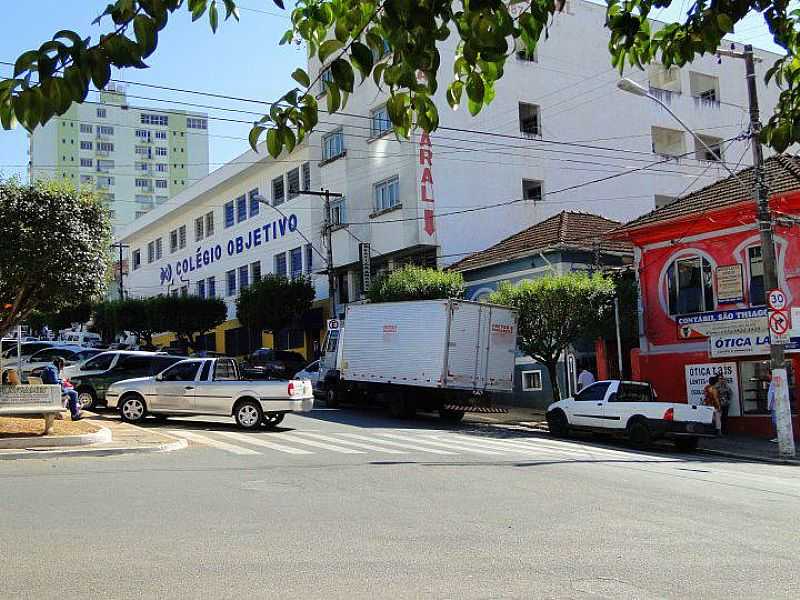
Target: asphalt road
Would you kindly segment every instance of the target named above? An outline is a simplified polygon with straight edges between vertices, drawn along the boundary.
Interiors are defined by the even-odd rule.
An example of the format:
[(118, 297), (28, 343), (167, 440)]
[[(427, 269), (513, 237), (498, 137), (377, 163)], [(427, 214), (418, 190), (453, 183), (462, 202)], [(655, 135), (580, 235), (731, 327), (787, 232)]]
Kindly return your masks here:
[(158, 426), (190, 439), (189, 449), (167, 454), (0, 462), (0, 598), (9, 598), (487, 598), (800, 598), (800, 471), (796, 467), (729, 461), (681, 454), (668, 449), (639, 454), (620, 444), (592, 440), (557, 441), (531, 431), (477, 424), (445, 428), (433, 418), (402, 422), (386, 419), (378, 412), (322, 409), (305, 416), (289, 416), (277, 432), (240, 433), (227, 420), (173, 420)]

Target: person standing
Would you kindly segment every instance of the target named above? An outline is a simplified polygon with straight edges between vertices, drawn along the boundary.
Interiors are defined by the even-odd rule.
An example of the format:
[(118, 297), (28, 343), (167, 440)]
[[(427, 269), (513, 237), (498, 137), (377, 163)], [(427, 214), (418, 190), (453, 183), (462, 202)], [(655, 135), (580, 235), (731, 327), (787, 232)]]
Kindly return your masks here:
[(577, 384), (578, 392), (585, 388), (592, 384), (596, 381), (594, 376), (591, 371), (590, 371), (584, 367), (580, 373), (578, 377)]
[(42, 373), (42, 383), (47, 384), (56, 384), (61, 386), (62, 395), (67, 396), (67, 404), (73, 421), (81, 420), (82, 416), (78, 403), (78, 393), (71, 387), (67, 387), (63, 379), (62, 372), (64, 365), (64, 360), (60, 357), (56, 357), (51, 364), (46, 367)]
[(710, 377), (708, 383), (704, 388), (704, 405), (714, 407), (714, 421), (717, 431), (721, 433), (721, 407), (718, 388), (716, 387), (720, 376), (715, 376)]
[(728, 413), (730, 408), (730, 404), (733, 392), (724, 375), (719, 375), (717, 383), (715, 386), (717, 390), (720, 406), (720, 432), (723, 434), (727, 433), (728, 429)]

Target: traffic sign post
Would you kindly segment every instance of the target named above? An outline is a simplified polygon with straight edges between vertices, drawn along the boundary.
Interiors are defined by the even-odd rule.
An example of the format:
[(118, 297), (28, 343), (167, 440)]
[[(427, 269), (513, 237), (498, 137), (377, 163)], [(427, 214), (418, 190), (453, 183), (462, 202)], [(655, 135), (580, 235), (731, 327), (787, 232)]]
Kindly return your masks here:
[(768, 320), (770, 335), (770, 340), (776, 343), (785, 343), (789, 338), (788, 331), (790, 327), (790, 319), (788, 311), (782, 310), (770, 310)]
[(784, 311), (787, 307), (787, 301), (785, 293), (779, 289), (773, 289), (768, 292), (767, 297), (767, 305), (770, 310), (779, 311)]

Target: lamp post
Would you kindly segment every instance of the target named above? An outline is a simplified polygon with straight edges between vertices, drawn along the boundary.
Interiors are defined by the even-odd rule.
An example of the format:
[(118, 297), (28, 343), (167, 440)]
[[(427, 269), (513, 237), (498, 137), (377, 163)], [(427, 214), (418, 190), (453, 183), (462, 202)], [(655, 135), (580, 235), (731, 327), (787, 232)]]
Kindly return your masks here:
[[(763, 157), (759, 135), (761, 128), (754, 75), (752, 46), (745, 46), (745, 52), (740, 56), (746, 60), (750, 122), (750, 134), (753, 151), (753, 164), (755, 184), (754, 194), (760, 235), (765, 287), (769, 290), (778, 289), (778, 278), (768, 191), (765, 184), (763, 168)], [(784, 345), (773, 341), (774, 336), (770, 336), (770, 360), (773, 373), (782, 383), (775, 387), (778, 442), (780, 455), (786, 457), (795, 457), (795, 448), (791, 419), (791, 411), (786, 380)], [(749, 187), (724, 163), (718, 153), (713, 150), (692, 130), (662, 101), (639, 84), (625, 77), (617, 83), (617, 87), (622, 91), (647, 98), (657, 103), (673, 117), (682, 127), (721, 164), (730, 175), (746, 189)]]

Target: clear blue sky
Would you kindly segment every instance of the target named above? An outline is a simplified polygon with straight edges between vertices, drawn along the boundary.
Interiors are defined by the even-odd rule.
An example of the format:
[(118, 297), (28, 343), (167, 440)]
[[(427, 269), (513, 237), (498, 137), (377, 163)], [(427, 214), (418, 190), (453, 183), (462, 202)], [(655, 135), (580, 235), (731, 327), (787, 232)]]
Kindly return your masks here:
[[(128, 70), (113, 74), (114, 78), (272, 101), (292, 87), (291, 73), (296, 67), (305, 65), (305, 49), (294, 46), (279, 46), (278, 41), (288, 26), (288, 12), (281, 11), (269, 0), (241, 0), (241, 22), (231, 20), (222, 24), (216, 35), (212, 35), (206, 19), (192, 24), (187, 10), (180, 10), (161, 34), (158, 48), (148, 61), (152, 68), (144, 70)], [(0, 29), (0, 60), (11, 62), (23, 51), (37, 47), (59, 29), (71, 29), (95, 39), (109, 28), (109, 20), (99, 26), (90, 23), (106, 4), (106, 0), (28, 0), (24, 2), (5, 2), (3, 8), (4, 19)], [(212, 120), (209, 124), (210, 166), (212, 170), (247, 149), (248, 125)], [(24, 165), (27, 161), (27, 138), (23, 129), (10, 132), (0, 130), (0, 174), (6, 176), (25, 171), (9, 165)], [(181, 101), (248, 110), (260, 110), (256, 105), (130, 86), (128, 94), (170, 101)], [(760, 15), (750, 14), (737, 28), (736, 40), (751, 43), (758, 47), (776, 51)], [(653, 15), (668, 22), (689, 5), (689, 0), (677, 0), (672, 8)], [(167, 108), (181, 108), (174, 104), (131, 98), (130, 103)], [(213, 116), (251, 119), (246, 115), (201, 108)], [(0, 77), (11, 76), (11, 67), (0, 65)], [(90, 94), (89, 99), (97, 99), (96, 94)]]

